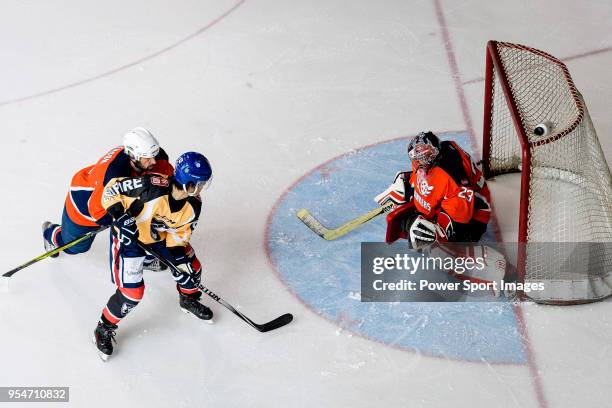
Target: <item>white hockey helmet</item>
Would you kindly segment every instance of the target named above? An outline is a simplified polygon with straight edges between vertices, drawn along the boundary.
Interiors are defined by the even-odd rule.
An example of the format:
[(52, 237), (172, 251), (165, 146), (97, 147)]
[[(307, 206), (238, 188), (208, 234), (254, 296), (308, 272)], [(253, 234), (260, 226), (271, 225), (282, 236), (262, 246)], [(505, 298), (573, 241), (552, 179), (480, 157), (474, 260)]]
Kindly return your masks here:
[(137, 161), (143, 158), (154, 158), (159, 152), (160, 148), (159, 143), (149, 130), (142, 127), (137, 127), (124, 134), (123, 143), (126, 154), (133, 160)]

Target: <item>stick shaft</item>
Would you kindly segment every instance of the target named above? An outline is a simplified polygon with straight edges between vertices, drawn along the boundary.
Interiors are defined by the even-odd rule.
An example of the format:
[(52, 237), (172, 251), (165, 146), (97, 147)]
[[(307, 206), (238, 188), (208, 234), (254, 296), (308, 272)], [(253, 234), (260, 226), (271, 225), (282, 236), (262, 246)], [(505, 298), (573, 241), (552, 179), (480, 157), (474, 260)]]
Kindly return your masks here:
[(95, 230), (91, 231), (82, 236), (71, 241), (62, 246), (41, 255), (1, 275), (5, 277), (10, 277), (19, 271), (26, 268), (31, 265), (51, 256), (59, 253), (66, 249), (71, 247), (86, 239), (87, 239), (108, 228), (108, 226), (103, 226)]
[(351, 220), (337, 228), (331, 229), (325, 226), (320, 222), (305, 209), (299, 210), (296, 215), (305, 225), (318, 235), (327, 240), (334, 240), (350, 232), (381, 214), (385, 213), (392, 208), (393, 204), (394, 203), (390, 202), (382, 206), (374, 209)]
[[(229, 310), (241, 319), (256, 329), (261, 332), (266, 332), (283, 326), (292, 321), (293, 317), (291, 314), (285, 314), (269, 322), (262, 324), (258, 324), (236, 309), (233, 306), (209, 289), (205, 287), (199, 282), (196, 287)], [(147, 251), (159, 259), (160, 261), (171, 269), (180, 274), (182, 271), (175, 265), (149, 246), (148, 246), (138, 241), (138, 245), (143, 249)]]

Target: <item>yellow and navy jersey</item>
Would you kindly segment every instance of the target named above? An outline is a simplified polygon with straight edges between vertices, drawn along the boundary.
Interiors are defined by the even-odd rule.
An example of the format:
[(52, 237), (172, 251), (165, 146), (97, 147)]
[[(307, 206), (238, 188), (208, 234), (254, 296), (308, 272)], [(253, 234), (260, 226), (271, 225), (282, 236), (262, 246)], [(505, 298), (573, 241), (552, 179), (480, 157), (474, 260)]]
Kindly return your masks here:
[(125, 212), (128, 212), (136, 218), (139, 234), (139, 240), (146, 244), (151, 244), (155, 242), (165, 241), (165, 246), (169, 248), (176, 247), (186, 247), (189, 243), (192, 232), (199, 218), (202, 203), (199, 197), (188, 197), (182, 200), (175, 200), (171, 195), (172, 187), (169, 179), (160, 175), (148, 175), (141, 177), (121, 177), (111, 179), (105, 186), (102, 197), (102, 205), (115, 219)]

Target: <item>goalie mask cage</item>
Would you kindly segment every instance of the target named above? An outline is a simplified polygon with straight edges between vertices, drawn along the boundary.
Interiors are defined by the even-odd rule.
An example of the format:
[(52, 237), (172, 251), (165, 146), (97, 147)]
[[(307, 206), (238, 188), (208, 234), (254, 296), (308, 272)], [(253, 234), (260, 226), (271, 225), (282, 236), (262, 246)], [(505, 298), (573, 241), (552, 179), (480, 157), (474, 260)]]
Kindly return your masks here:
[[(517, 266), (520, 283), (543, 283), (544, 290), (520, 293), (524, 297), (540, 303), (559, 304), (573, 304), (593, 302), (612, 296), (612, 177), (583, 99), (575, 86), (566, 66), (556, 58), (539, 50), (516, 44), (488, 41), (486, 53), (485, 99), (483, 138), (483, 170), (487, 178), (506, 173), (521, 172), (521, 182)], [(549, 131), (538, 136), (534, 130), (541, 124), (547, 124)]]

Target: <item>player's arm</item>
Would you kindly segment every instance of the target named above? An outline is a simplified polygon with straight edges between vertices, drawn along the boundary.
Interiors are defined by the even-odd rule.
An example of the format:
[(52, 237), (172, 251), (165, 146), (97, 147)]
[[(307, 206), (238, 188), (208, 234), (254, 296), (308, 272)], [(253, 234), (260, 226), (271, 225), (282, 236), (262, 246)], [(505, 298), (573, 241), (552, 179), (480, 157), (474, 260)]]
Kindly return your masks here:
[(161, 147), (158, 154), (154, 157), (156, 162), (152, 169), (143, 174), (149, 174), (154, 173), (164, 175), (169, 177), (174, 174), (174, 168), (170, 162), (168, 154)]
[(457, 239), (461, 239), (462, 234), (457, 234), (457, 231), (464, 231), (472, 217), (474, 209), (474, 192), (468, 187), (457, 185), (452, 178), (448, 177), (443, 187), (445, 192), (444, 198), (440, 205), (440, 210), (434, 219), (429, 220), (417, 213), (413, 214), (406, 222), (406, 230), (408, 231), (412, 247), (415, 249), (430, 245), (435, 242), (457, 241)]
[(201, 279), (202, 269), (200, 262), (197, 257), (194, 250), (189, 243), (193, 232), (197, 224), (201, 209), (201, 201), (197, 198), (191, 196), (188, 200), (189, 205), (185, 206), (184, 210), (192, 213), (189, 218), (189, 222), (175, 229), (165, 231), (165, 237), (166, 247), (169, 257), (182, 273), (172, 272), (174, 280), (180, 285), (185, 285), (191, 279), (196, 287), (200, 283)]
[(474, 210), (474, 190), (469, 186), (459, 186), (450, 178), (448, 178), (444, 199), (441, 203), (441, 210), (437, 217), (440, 221), (437, 222), (443, 227), (454, 222), (467, 224), (472, 218)]
[(164, 226), (158, 230), (160, 237), (164, 239), (166, 247), (170, 249), (174, 247), (184, 247), (188, 246), (193, 232), (199, 219), (202, 203), (198, 197), (189, 197), (186, 203), (180, 211), (182, 212), (181, 219), (181, 225), (171, 228)]
[(113, 220), (113, 225), (116, 229), (118, 233), (119, 239), (127, 245), (138, 239), (139, 235), (136, 220), (134, 216), (138, 214), (142, 211), (144, 204), (138, 198), (144, 187), (144, 180), (141, 178), (123, 178), (112, 178), (105, 187), (103, 192), (102, 205)]
[(113, 159), (108, 165), (104, 173), (103, 180), (103, 185), (106, 187), (113, 179), (130, 177), (132, 170), (130, 164), (130, 160), (127, 154), (120, 153), (116, 155)]
[(475, 163), (471, 157), (466, 152), (466, 156), (463, 157), (464, 167), (468, 175), (469, 181), (469, 185), (473, 187), (476, 191), (480, 191), (486, 187), (486, 182), (484, 177), (484, 173), (480, 164)]
[(469, 181), (469, 185), (479, 190), (484, 188), (486, 184), (481, 166), (474, 161), (470, 154), (465, 151), (454, 142), (450, 142), (459, 154), (461, 160), (461, 164)]
[(402, 205), (411, 200), (414, 191), (410, 184), (411, 172), (398, 172), (395, 177), (394, 182), (384, 191), (375, 197), (374, 199), (380, 206), (384, 205), (390, 201), (397, 205)]

